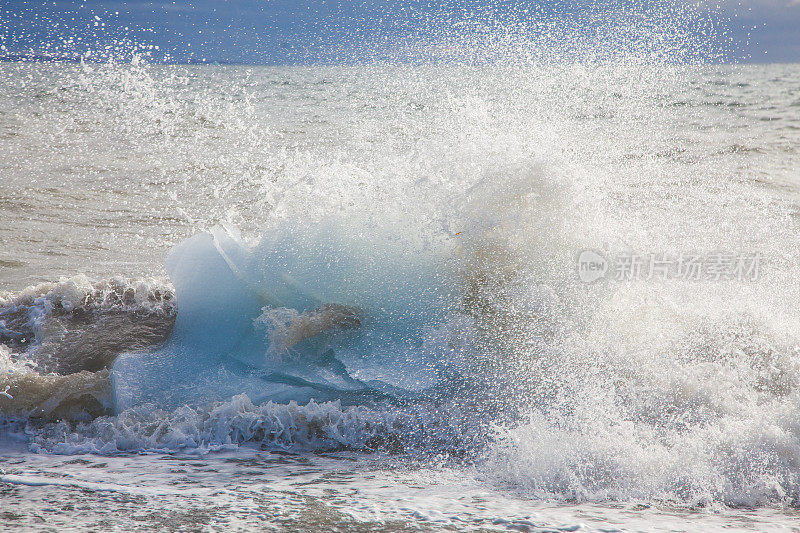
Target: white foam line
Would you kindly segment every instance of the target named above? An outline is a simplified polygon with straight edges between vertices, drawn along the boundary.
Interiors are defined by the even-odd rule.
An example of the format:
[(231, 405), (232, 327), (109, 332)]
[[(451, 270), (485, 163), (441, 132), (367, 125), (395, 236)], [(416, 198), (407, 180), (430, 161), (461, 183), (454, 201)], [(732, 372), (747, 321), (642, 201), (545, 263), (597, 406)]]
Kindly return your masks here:
[(180, 491), (171, 491), (153, 490), (145, 488), (127, 486), (110, 483), (96, 483), (64, 479), (57, 479), (15, 475), (0, 475), (0, 482), (18, 485), (23, 485), (33, 487), (54, 486), (83, 489), (95, 491), (116, 492), (143, 495), (155, 496), (171, 494), (190, 495), (199, 495), (204, 494), (209, 491), (196, 490)]
[(1, 475), (0, 482), (36, 487), (41, 486), (64, 486), (101, 491), (128, 492), (129, 488), (123, 486), (105, 483), (101, 484), (61, 479), (37, 478), (39, 477), (12, 475)]

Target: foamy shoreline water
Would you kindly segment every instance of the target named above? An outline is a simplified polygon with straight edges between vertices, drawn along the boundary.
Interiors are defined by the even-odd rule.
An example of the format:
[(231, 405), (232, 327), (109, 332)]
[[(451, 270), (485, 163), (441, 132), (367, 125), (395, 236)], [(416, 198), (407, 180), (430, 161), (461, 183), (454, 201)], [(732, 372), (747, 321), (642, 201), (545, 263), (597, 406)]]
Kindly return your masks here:
[(5, 443), (6, 452), (1, 459), (4, 508), (3, 530), (54, 528), (70, 531), (96, 527), (149, 531), (155, 529), (247, 530), (256, 528), (279, 532), (287, 529), (328, 530), (334, 528), (363, 531), (433, 531), (452, 529), (462, 531), (793, 531), (797, 510), (776, 509), (742, 510), (718, 508), (685, 508), (643, 503), (562, 503), (528, 498), (507, 489), (487, 485), (470, 470), (423, 466), (374, 455), (339, 453), (327, 455), (266, 452), (247, 449), (198, 457), (193, 455), (138, 455), (118, 457), (30, 455)]

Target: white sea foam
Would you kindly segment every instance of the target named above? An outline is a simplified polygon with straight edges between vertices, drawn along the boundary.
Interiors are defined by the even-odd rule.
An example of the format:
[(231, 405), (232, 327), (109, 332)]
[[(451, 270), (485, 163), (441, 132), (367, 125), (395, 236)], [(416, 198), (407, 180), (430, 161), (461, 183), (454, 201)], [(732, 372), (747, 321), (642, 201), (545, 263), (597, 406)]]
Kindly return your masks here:
[(325, 450), (348, 448), (361, 449), (375, 444), (376, 439), (387, 435), (393, 419), (387, 412), (383, 414), (359, 407), (344, 408), (337, 402), (318, 403), (312, 402), (301, 406), (294, 402), (279, 404), (269, 402), (256, 406), (244, 394), (204, 409), (195, 409), (185, 406), (170, 412), (161, 411), (149, 404), (130, 409), (113, 417), (103, 417), (76, 426), (65, 422), (47, 425), (33, 433), (31, 445), (34, 451), (64, 454), (94, 453), (113, 454), (124, 452), (178, 452), (202, 454), (215, 450), (234, 449), (246, 443), (266, 446), (272, 449)]

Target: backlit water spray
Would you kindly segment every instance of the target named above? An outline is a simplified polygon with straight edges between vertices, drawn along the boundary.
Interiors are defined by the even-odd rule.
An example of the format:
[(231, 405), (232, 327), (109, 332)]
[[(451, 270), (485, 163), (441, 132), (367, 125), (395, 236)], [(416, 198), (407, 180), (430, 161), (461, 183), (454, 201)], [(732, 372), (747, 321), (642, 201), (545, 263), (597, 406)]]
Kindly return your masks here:
[[(31, 451), (52, 453), (205, 452), (262, 446), (266, 450), (379, 452), (410, 468), (432, 468), (444, 477), (458, 471), (482, 487), (542, 501), (643, 503), (679, 508), (796, 505), (800, 492), (800, 307), (795, 166), (797, 155), (796, 66), (734, 67), (710, 64), (724, 57), (711, 15), (680, 3), (618, 3), (569, 8), (434, 12), (419, 23), (364, 41), (337, 40), (316, 66), (273, 67), (164, 65), (145, 61), (69, 64), (1, 63), (2, 163), (0, 235), (9, 250), (0, 309), (0, 409)], [(362, 330), (337, 332), (315, 358), (277, 357), (274, 338), (287, 316), (274, 307), (306, 311), (328, 302), (361, 310)], [(209, 364), (223, 352), (259, 374)], [(586, 278), (581, 258), (594, 260), (603, 274)], [(680, 275), (686, 258), (696, 258), (695, 275)], [(742, 276), (734, 271), (737, 259), (751, 261)], [(114, 392), (102, 387), (117, 372)]]

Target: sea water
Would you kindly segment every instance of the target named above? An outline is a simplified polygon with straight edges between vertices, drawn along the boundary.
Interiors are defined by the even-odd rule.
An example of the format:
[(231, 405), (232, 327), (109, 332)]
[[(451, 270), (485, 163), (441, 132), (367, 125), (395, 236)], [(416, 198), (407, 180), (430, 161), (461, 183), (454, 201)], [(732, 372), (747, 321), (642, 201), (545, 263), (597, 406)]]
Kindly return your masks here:
[[(536, 61), (275, 67), (158, 65), (138, 61), (83, 64), (0, 63), (0, 391), (0, 412), (4, 413), (0, 451), (0, 527), (10, 529), (220, 529), (405, 531), (409, 530), (793, 530), (800, 519), (800, 249), (797, 202), (800, 135), (800, 65), (724, 66), (657, 61), (636, 56), (596, 61)], [(337, 371), (299, 352), (283, 360), (270, 348), (276, 309), (305, 311), (323, 302), (362, 308), (363, 327), (324, 339)], [(115, 404), (102, 387), (117, 373), (142, 388), (130, 401)], [(152, 371), (114, 362), (177, 356), (179, 372)], [(235, 371), (226, 357), (260, 370), (287, 363), (281, 383)], [(582, 257), (592, 257), (602, 275), (590, 280)], [(165, 395), (205, 372), (203, 384)], [(690, 257), (705, 270), (681, 270)], [(191, 269), (173, 266), (187, 256)]]

